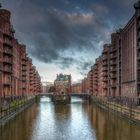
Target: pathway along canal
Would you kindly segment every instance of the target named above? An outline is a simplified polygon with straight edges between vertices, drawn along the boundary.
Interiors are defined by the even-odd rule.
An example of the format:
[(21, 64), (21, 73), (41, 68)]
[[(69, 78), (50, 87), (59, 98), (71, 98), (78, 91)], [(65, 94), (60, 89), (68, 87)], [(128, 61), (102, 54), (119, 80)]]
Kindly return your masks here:
[(0, 140), (140, 140), (140, 128), (136, 126), (132, 125), (116, 116), (104, 111), (93, 105), (93, 106), (79, 98), (73, 97), (70, 105), (60, 105), (54, 106), (50, 99), (46, 97), (42, 97), (39, 102), (35, 104), (18, 115), (14, 119), (9, 121), (6, 125), (0, 127)]

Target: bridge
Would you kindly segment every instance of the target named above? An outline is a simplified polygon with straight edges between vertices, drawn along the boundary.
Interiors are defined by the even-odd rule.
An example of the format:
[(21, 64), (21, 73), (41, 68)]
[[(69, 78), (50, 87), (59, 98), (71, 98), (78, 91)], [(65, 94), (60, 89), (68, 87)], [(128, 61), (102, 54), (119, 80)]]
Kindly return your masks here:
[[(90, 99), (91, 95), (92, 94), (84, 93), (69, 93), (71, 94), (67, 94), (71, 97), (78, 97), (86, 99)], [(36, 96), (41, 96), (39, 97), (44, 96), (51, 97), (55, 94), (51, 93), (39, 93), (41, 94), (37, 94)], [(58, 96), (59, 96), (59, 95), (58, 94)]]

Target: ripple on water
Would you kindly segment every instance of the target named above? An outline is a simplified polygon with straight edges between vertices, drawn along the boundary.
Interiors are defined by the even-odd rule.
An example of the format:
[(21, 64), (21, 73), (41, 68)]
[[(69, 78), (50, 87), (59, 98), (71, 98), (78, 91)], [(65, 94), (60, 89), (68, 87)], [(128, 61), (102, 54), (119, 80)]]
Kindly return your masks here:
[(139, 140), (140, 136), (140, 128), (135, 126), (131, 125), (125, 121), (94, 106), (90, 105), (79, 98), (72, 98), (71, 104), (67, 105), (55, 105), (51, 102), (50, 98), (42, 97), (39, 103), (35, 104), (17, 116), (17, 117), (10, 121), (4, 126), (0, 128), (0, 140), (11, 140), (11, 138), (14, 140)]

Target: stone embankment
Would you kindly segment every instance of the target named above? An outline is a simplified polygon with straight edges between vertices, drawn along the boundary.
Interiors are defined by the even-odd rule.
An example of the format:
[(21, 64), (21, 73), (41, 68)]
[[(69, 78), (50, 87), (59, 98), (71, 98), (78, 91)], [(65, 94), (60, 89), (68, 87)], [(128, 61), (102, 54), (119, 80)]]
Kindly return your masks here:
[(35, 102), (35, 96), (29, 96), (27, 97), (15, 99), (7, 104), (1, 105), (0, 110), (0, 125), (2, 125), (6, 123), (8, 121), (13, 118), (22, 111), (27, 108)]
[(128, 105), (120, 104), (122, 103), (117, 103), (112, 101), (104, 100), (100, 98), (94, 97), (92, 97), (92, 99), (93, 103), (94, 103), (101, 108), (105, 110), (113, 113), (125, 119), (130, 122), (140, 126), (140, 108), (138, 106), (134, 106), (133, 104)]

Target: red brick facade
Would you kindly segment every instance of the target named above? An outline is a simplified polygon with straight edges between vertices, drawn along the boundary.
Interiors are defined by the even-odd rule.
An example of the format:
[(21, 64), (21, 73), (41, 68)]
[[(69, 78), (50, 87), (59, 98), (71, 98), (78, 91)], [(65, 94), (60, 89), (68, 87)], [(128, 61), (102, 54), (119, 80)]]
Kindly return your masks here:
[(90, 76), (88, 77), (83, 79), (81, 83), (74, 84), (71, 86), (72, 92), (73, 93), (89, 93), (90, 84), (89, 79), (90, 81)]
[(82, 84), (80, 83), (76, 83), (78, 84), (73, 84), (72, 87), (72, 93), (80, 93), (78, 94), (82, 93)]
[(134, 7), (136, 11), (134, 15), (123, 29), (119, 29), (116, 33), (111, 34), (111, 42), (110, 44), (106, 44), (103, 46), (103, 50), (101, 56), (100, 56), (96, 59), (95, 63), (90, 70), (87, 75), (87, 77), (90, 77), (88, 81), (88, 89), (85, 90), (88, 91), (95, 96), (101, 97), (122, 98), (127, 98), (136, 101), (140, 93), (140, 1), (136, 3)]
[(137, 95), (137, 45), (136, 40), (137, 36), (136, 31), (136, 16), (134, 15), (133, 17), (128, 23), (122, 31), (121, 37), (122, 41), (122, 54), (126, 57), (122, 57), (122, 88), (122, 93), (121, 91), (122, 96), (129, 96), (133, 98), (135, 98)]
[(67, 94), (71, 93), (72, 89), (71, 88), (71, 75), (61, 74), (57, 74), (57, 77), (55, 81), (54, 80), (54, 84), (55, 92), (53, 93), (58, 94)]
[(14, 37), (14, 31), (10, 21), (10, 17), (11, 15), (9, 11), (4, 9), (0, 9), (0, 97), (4, 98), (9, 97), (15, 97), (22, 96), (30, 94), (35, 94), (41, 92), (41, 81), (38, 73), (32, 63), (31, 59), (29, 58), (28, 57), (26, 53), (26, 46), (19, 44), (17, 40)]

